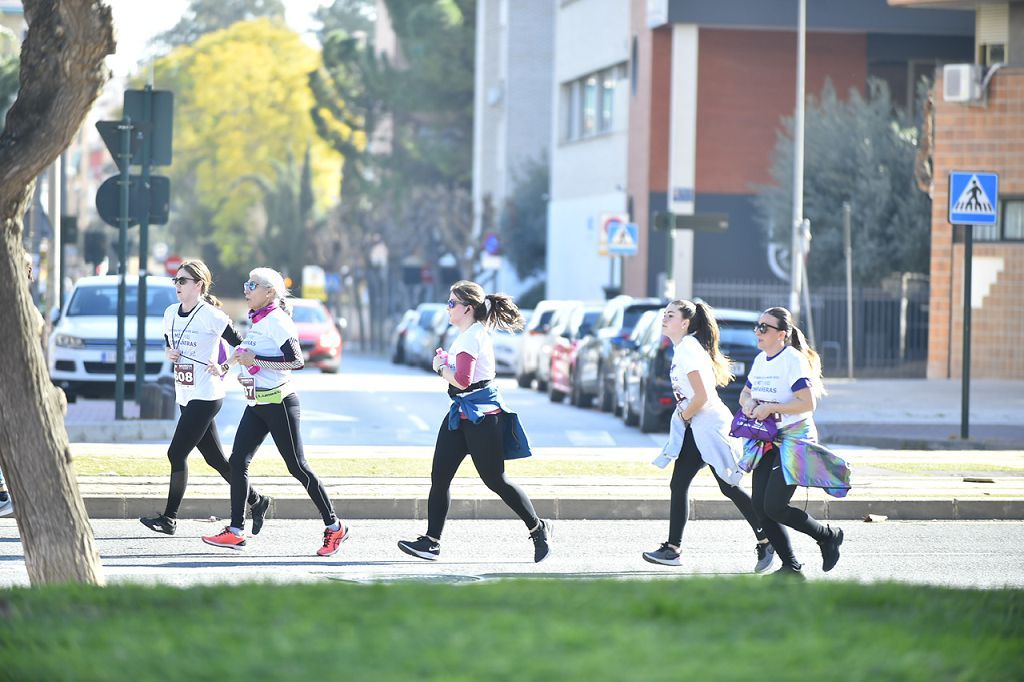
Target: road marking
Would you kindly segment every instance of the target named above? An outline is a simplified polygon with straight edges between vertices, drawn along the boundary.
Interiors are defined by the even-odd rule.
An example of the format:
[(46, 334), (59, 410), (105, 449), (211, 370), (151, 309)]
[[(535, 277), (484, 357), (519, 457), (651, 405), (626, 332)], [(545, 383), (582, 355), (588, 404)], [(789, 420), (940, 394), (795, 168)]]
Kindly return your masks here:
[(420, 417), (416, 415), (409, 415), (408, 418), (411, 423), (420, 431), (429, 431), (430, 429), (429, 425)]
[(606, 431), (590, 431), (568, 430), (565, 435), (572, 445), (577, 447), (592, 446), (606, 446), (613, 447), (617, 444), (611, 434)]

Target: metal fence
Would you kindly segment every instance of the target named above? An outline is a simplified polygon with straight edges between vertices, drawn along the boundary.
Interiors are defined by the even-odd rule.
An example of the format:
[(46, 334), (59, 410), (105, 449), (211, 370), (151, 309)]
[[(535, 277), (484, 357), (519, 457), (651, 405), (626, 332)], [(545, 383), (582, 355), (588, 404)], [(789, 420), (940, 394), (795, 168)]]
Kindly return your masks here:
[[(925, 377), (927, 361), (928, 313), (928, 277), (908, 274), (876, 288), (853, 287), (853, 329), (852, 339), (854, 376)], [(848, 371), (847, 289), (840, 286), (828, 286), (811, 290), (811, 308), (816, 349), (821, 357), (825, 374), (832, 376), (846, 376)], [(760, 311), (773, 306), (789, 306), (789, 285), (745, 282), (697, 282), (694, 286), (695, 295), (715, 307)], [(806, 314), (800, 328), (809, 333)]]

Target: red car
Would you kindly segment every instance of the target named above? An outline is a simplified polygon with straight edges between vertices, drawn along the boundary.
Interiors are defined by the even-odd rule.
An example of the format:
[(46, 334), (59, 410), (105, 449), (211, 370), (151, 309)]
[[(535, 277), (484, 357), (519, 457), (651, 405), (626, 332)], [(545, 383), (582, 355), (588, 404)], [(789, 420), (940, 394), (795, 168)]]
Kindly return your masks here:
[(340, 367), (343, 342), (341, 333), (342, 325), (337, 322), (322, 302), (314, 299), (288, 299), (293, 308), (293, 319), (298, 330), (300, 346), (307, 366), (312, 365), (318, 367), (323, 373), (337, 373)]
[(582, 397), (572, 389), (579, 384), (572, 379), (576, 369), (576, 351), (582, 339), (593, 332), (593, 327), (603, 309), (603, 304), (577, 304), (573, 308), (560, 311), (553, 322), (550, 334), (553, 339), (550, 358), (550, 379), (548, 385), (549, 400), (560, 403), (566, 395), (571, 395), (572, 405), (584, 406)]

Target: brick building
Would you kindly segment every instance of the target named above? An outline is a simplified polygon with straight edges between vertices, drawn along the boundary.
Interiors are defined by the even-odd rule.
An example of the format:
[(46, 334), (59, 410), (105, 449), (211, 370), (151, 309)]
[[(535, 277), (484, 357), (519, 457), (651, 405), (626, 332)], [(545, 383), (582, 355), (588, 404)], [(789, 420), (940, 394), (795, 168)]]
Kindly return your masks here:
[(999, 174), (999, 200), (997, 225), (973, 228), (971, 364), (971, 377), (1024, 378), (1024, 349), (1020, 342), (1024, 335), (1024, 1), (983, 3), (951, 0), (888, 0), (892, 6), (969, 9), (976, 13), (974, 62), (982, 67), (981, 74), (986, 82), (978, 100), (967, 102), (947, 101), (941, 73), (935, 85), (932, 151), (933, 174), (932, 201), (931, 279), (927, 374), (931, 378), (960, 377), (962, 365), (962, 342), (964, 253), (962, 228), (953, 228), (948, 222), (948, 175), (953, 170), (994, 172)]

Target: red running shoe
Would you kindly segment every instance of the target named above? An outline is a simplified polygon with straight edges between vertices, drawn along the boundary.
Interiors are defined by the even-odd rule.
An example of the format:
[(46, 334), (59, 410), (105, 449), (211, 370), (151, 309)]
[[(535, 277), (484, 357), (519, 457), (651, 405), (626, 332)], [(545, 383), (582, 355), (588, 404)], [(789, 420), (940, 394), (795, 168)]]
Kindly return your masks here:
[(237, 550), (242, 550), (246, 545), (246, 540), (244, 535), (236, 535), (231, 531), (229, 527), (225, 527), (220, 534), (212, 536), (202, 536), (202, 541), (209, 545)]
[(317, 556), (331, 556), (339, 551), (341, 543), (347, 540), (350, 534), (349, 529), (341, 522), (338, 530), (332, 530), (326, 527), (324, 533), (323, 546), (317, 550)]

